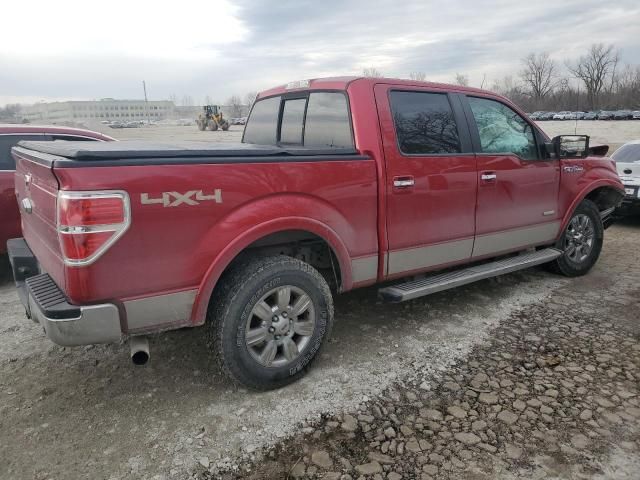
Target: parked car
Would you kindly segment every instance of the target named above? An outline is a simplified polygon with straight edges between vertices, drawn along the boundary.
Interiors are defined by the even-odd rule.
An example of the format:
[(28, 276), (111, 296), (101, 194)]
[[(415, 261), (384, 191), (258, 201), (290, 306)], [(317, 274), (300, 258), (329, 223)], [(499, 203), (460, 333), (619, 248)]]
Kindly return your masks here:
[(574, 119), (581, 120), (585, 118), (586, 112), (580, 111), (575, 111), (577, 112), (572, 112), (574, 116)]
[(618, 213), (625, 214), (635, 214), (640, 213), (640, 140), (636, 140), (624, 144), (613, 153), (610, 157), (615, 161), (617, 170), (625, 189), (625, 196), (622, 204), (618, 210)]
[(616, 120), (629, 120), (633, 118), (633, 112), (629, 110), (619, 110), (613, 112), (613, 119)]
[(540, 111), (536, 111), (529, 115), (529, 118), (532, 120), (538, 120), (541, 115), (545, 113), (546, 112)]
[(598, 117), (598, 112), (593, 111), (589, 111), (591, 112), (588, 112), (584, 115), (583, 120), (596, 120)]
[(45, 141), (68, 140), (83, 141), (90, 140), (109, 141), (114, 139), (97, 132), (73, 128), (49, 126), (0, 124), (0, 213), (0, 254), (6, 253), (6, 241), (11, 238), (19, 237), (21, 233), (18, 204), (16, 200), (14, 182), (15, 162), (11, 155), (11, 148), (21, 140)]
[[(342, 77), (296, 82), (260, 93), (254, 105), (240, 144), (173, 142), (170, 146), (149, 142), (115, 142), (93, 147), (86, 144), (26, 142), (12, 149), (17, 160), (16, 189), (23, 208), (24, 237), (9, 241), (10, 262), (28, 315), (40, 323), (51, 340), (63, 345), (107, 343), (129, 338), (133, 362), (144, 363), (148, 358), (147, 333), (202, 325), (224, 371), (237, 381), (254, 389), (278, 388), (303, 376), (326, 341), (333, 325), (333, 293), (384, 282), (378, 293), (387, 302), (401, 302), (493, 276), (541, 264), (567, 276), (585, 275), (598, 260), (609, 216), (625, 194), (611, 159), (589, 155), (588, 137), (572, 135), (551, 139), (507, 99), (491, 92), (457, 86), (391, 79)], [(415, 275), (446, 269), (450, 271), (415, 280)]]
[(609, 120), (613, 119), (613, 112), (607, 111), (599, 111), (597, 115), (597, 119), (600, 120)]
[(632, 114), (632, 119), (636, 120), (640, 120), (640, 111), (633, 111)]
[(575, 120), (576, 118), (575, 114), (572, 112), (566, 111), (562, 111), (553, 115), (553, 120)]
[(547, 112), (540, 115), (539, 120), (545, 121), (550, 120), (552, 120), (556, 112)]

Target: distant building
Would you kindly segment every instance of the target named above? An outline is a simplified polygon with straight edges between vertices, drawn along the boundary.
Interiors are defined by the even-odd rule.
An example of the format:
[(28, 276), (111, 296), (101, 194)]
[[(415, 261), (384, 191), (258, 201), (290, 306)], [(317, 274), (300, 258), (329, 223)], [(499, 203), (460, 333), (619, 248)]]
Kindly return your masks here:
[(24, 119), (32, 123), (46, 122), (50, 123), (63, 122), (76, 122), (109, 120), (113, 121), (158, 120), (173, 116), (176, 105), (171, 101), (118, 100), (108, 98), (97, 101), (74, 101), (43, 103), (23, 107), (21, 113)]

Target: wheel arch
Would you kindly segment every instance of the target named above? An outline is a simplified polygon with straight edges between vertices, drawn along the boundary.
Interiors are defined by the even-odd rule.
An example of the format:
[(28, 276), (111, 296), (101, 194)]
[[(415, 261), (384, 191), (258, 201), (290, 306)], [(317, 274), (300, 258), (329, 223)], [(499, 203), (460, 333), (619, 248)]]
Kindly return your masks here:
[(602, 180), (593, 183), (584, 188), (574, 199), (567, 210), (563, 218), (558, 234), (558, 239), (562, 235), (567, 226), (569, 221), (578, 205), (585, 199), (592, 201), (597, 205), (600, 212), (617, 206), (625, 194), (620, 189), (619, 185), (612, 181), (606, 180)]
[(191, 314), (191, 325), (200, 325), (204, 323), (210, 299), (219, 280), (232, 264), (245, 253), (253, 248), (260, 245), (277, 235), (287, 235), (294, 232), (319, 239), (326, 244), (337, 261), (335, 268), (340, 281), (339, 289), (343, 291), (351, 289), (352, 283), (351, 258), (346, 246), (337, 233), (327, 225), (315, 219), (304, 217), (287, 217), (274, 219), (256, 225), (237, 237), (216, 255), (200, 283)]

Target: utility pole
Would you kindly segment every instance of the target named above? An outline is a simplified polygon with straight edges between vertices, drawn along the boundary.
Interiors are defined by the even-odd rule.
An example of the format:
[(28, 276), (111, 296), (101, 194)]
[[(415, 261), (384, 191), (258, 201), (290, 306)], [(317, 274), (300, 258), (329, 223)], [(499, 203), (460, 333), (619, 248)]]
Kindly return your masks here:
[(150, 125), (149, 110), (148, 105), (148, 101), (146, 88), (146, 84), (145, 80), (142, 81), (144, 94), (145, 102), (145, 111), (148, 125)]

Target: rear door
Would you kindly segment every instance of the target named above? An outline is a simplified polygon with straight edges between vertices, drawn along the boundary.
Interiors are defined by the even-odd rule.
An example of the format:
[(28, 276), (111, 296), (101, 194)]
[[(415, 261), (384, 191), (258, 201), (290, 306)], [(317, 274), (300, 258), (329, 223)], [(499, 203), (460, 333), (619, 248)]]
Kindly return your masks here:
[(494, 98), (461, 95), (468, 117), (475, 149), (477, 153), (478, 196), (476, 219), (476, 236), (472, 257), (482, 257), (519, 250), (527, 247), (552, 242), (558, 233), (561, 218), (558, 211), (558, 197), (560, 177), (560, 168), (558, 160), (550, 159), (542, 155), (540, 140), (542, 136), (530, 122), (509, 106)]
[(387, 230), (389, 249), (387, 260), (387, 276), (396, 277), (453, 263), (466, 261), (471, 257), (475, 230), (475, 210), (477, 185), (475, 159), (460, 100), (446, 90), (379, 84), (374, 88), (380, 118), (386, 167)]

